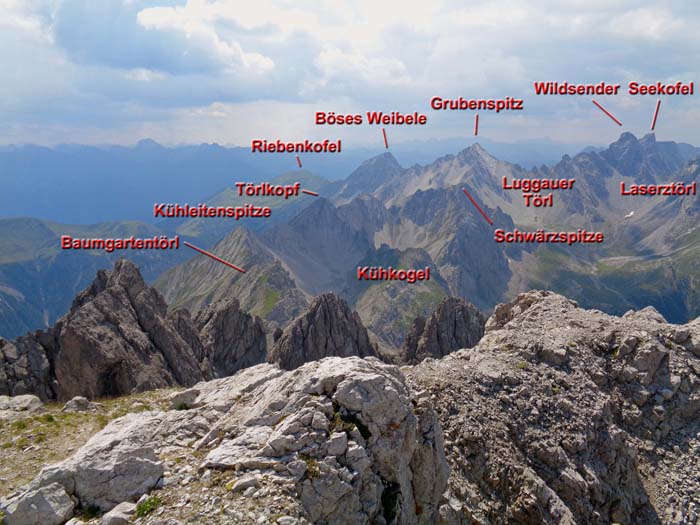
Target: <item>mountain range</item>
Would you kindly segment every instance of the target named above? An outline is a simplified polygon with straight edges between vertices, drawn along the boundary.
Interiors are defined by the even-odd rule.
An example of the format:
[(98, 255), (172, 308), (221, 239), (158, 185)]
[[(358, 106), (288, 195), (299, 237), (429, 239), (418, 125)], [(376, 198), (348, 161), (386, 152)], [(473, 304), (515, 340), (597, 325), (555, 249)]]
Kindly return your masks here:
[[(85, 227), (64, 226), (37, 220), (0, 220), (0, 245), (7, 247), (0, 262), (0, 334), (9, 337), (51, 324), (66, 311), (73, 296), (88, 283), (97, 268), (113, 265), (113, 256), (65, 253), (58, 248), (57, 234), (78, 230), (96, 236), (121, 229), (181, 236), (246, 269), (242, 275), (204, 256), (179, 251), (165, 256), (142, 255), (134, 260), (171, 305), (196, 311), (219, 299), (235, 295), (244, 310), (260, 316), (270, 328), (283, 328), (319, 294), (332, 291), (342, 296), (357, 310), (377, 343), (388, 355), (398, 352), (415, 317), (429, 315), (447, 294), (465, 298), (484, 311), (519, 292), (535, 287), (563, 292), (585, 306), (616, 314), (651, 304), (673, 322), (684, 322), (700, 314), (700, 288), (697, 277), (697, 201), (693, 196), (675, 197), (620, 196), (620, 184), (654, 184), (698, 180), (700, 150), (690, 145), (657, 141), (653, 134), (639, 139), (626, 132), (606, 149), (589, 149), (571, 157), (565, 154), (557, 164), (529, 169), (497, 159), (477, 144), (424, 165), (405, 168), (388, 152), (364, 161), (345, 179), (330, 181), (302, 169), (269, 179), (275, 184), (298, 182), (320, 195), (287, 200), (264, 198), (258, 204), (273, 206), (272, 218), (235, 222), (225, 219), (162, 219), (157, 223), (111, 223)], [(582, 228), (603, 232), (606, 240), (601, 245), (579, 246), (500, 244), (493, 242), (494, 229), (563, 230)], [(553, 191), (553, 207), (526, 207), (519, 190), (503, 189), (503, 179), (576, 179), (571, 189)], [(432, 268), (431, 280), (411, 284), (383, 281), (358, 281), (356, 267)], [(239, 205), (246, 200), (230, 185), (205, 201), (212, 205)], [(489, 224), (461, 190), (466, 188), (493, 223)], [(66, 277), (56, 283), (55, 271)]]
[[(59, 223), (90, 224), (112, 221), (137, 221), (153, 222), (152, 207), (155, 202), (202, 202), (232, 185), (233, 180), (252, 182), (267, 181), (298, 166), (293, 154), (271, 155), (251, 155), (250, 148), (203, 144), (166, 146), (145, 138), (132, 146), (63, 144), (52, 147), (32, 145), (13, 145), (0, 147), (0, 174), (2, 185), (0, 196), (0, 218), (32, 217)], [(304, 168), (331, 180), (341, 180), (363, 161), (384, 149), (378, 136), (377, 148), (344, 147), (342, 155), (300, 155)], [(527, 165), (553, 162), (565, 151), (576, 151), (576, 147), (541, 141), (529, 143), (506, 144), (489, 142), (494, 151), (511, 161)], [(465, 141), (453, 139), (396, 143), (391, 149), (405, 165), (428, 162), (440, 154), (463, 147)]]
[[(330, 290), (340, 294), (352, 304), (385, 351), (391, 353), (401, 346), (413, 318), (431, 312), (446, 294), (466, 298), (485, 311), (511, 295), (534, 287), (555, 289), (576, 299), (583, 305), (617, 314), (652, 304), (673, 322), (683, 322), (700, 314), (693, 254), (698, 253), (691, 230), (696, 227), (694, 197), (663, 198), (620, 196), (620, 184), (659, 184), (697, 178), (697, 149), (686, 145), (657, 141), (652, 134), (639, 139), (626, 132), (606, 149), (565, 156), (556, 165), (529, 170), (498, 160), (477, 144), (457, 154), (445, 156), (428, 165), (403, 169), (389, 152), (366, 161), (344, 180), (323, 189), (328, 198), (319, 198), (288, 222), (257, 232), (245, 232), (246, 240), (258, 242), (257, 253), (266, 255), (272, 275), (284, 275), (285, 288), (275, 289), (287, 301), (294, 297), (298, 308), (288, 310), (289, 319), (281, 318), (257, 298), (254, 311), (267, 320), (284, 325), (303, 305), (302, 296), (310, 297)], [(256, 273), (240, 276), (216, 268), (217, 263), (200, 256), (158, 278), (155, 286), (174, 304), (195, 308), (225, 293), (225, 285), (210, 283), (214, 294), (191, 293), (192, 283), (204, 282), (211, 273), (228, 275), (227, 280), (254, 288), (261, 280)], [(573, 229), (582, 228), (603, 232), (607, 241), (597, 246), (507, 245), (494, 243), (493, 230)], [(519, 192), (503, 189), (503, 179), (576, 179), (572, 189), (555, 191), (553, 208), (526, 207)], [(415, 284), (357, 281), (357, 266), (432, 267), (432, 281)], [(236, 230), (212, 249), (227, 260), (250, 262), (249, 251), (236, 251), (241, 232)], [(489, 224), (462, 193), (467, 188), (494, 223)], [(268, 291), (267, 300), (270, 305), (274, 294)]]
[[(34, 219), (0, 220), (3, 320), (12, 329), (39, 322), (49, 326), (9, 340), (0, 336), (0, 424), (3, 430), (0, 521), (9, 524), (181, 522), (306, 524), (310, 523), (459, 524), (696, 523), (700, 445), (700, 320), (671, 325), (650, 303), (667, 315), (687, 319), (697, 310), (698, 208), (696, 197), (619, 197), (619, 184), (696, 183), (700, 169), (695, 149), (625, 134), (607, 149), (584, 152), (552, 166), (529, 170), (497, 159), (478, 144), (424, 166), (404, 168), (388, 153), (369, 159), (344, 181), (330, 181), (299, 171), (300, 182), (320, 195), (275, 205), (271, 221), (163, 221), (155, 225), (136, 222), (73, 226)], [(237, 271), (207, 256), (183, 250), (140, 256), (150, 287), (134, 263), (121, 258), (69, 295), (98, 266), (109, 266), (116, 255), (59, 250), (60, 235), (90, 236), (171, 235), (178, 233), (246, 271)], [(583, 227), (603, 231), (607, 240), (599, 245), (554, 247), (495, 243), (496, 230), (571, 229)], [(505, 179), (575, 178), (574, 187), (554, 193), (554, 207), (536, 212), (522, 205), (522, 196), (501, 186)], [(430, 279), (409, 282), (361, 279), (361, 268), (430, 269)], [(217, 205), (242, 202), (230, 188), (211, 197)], [(564, 290), (592, 310), (552, 291), (517, 292), (535, 286)], [(605, 313), (638, 305), (645, 306), (614, 317)]]

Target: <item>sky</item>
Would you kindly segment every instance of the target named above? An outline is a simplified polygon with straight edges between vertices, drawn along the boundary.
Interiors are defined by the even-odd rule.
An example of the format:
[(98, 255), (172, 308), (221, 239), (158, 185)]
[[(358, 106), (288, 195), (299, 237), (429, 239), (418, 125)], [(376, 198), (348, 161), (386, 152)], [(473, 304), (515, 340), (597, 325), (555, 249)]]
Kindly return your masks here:
[[(700, 3), (686, 1), (530, 0), (437, 1), (312, 0), (0, 0), (0, 144), (36, 143), (131, 144), (148, 137), (165, 144), (208, 143), (249, 146), (253, 138), (294, 140), (336, 138), (361, 147), (381, 140), (379, 128), (314, 126), (314, 112), (418, 111), (428, 115), (427, 126), (387, 129), (391, 142), (472, 136), (474, 112), (436, 112), (429, 107), (431, 97), (497, 98), (509, 96), (525, 100), (525, 110), (515, 113), (480, 112), (480, 137), (506, 142), (546, 139), (564, 143), (606, 144), (627, 130), (639, 136), (649, 132), (656, 101), (662, 99), (656, 130), (658, 139), (700, 143), (697, 131), (700, 120)], [(624, 125), (618, 126), (584, 97), (534, 97), (533, 82), (543, 80), (622, 83), (645, 82), (696, 81), (695, 97), (597, 97)]]

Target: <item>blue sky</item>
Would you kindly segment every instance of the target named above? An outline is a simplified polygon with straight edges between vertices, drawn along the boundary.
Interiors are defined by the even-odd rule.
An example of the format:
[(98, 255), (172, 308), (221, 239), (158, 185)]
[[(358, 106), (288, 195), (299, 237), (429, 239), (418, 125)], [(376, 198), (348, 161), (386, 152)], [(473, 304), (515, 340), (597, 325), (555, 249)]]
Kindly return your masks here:
[[(562, 142), (600, 144), (612, 141), (625, 129), (639, 135), (648, 132), (656, 97), (599, 98), (625, 124), (620, 129), (591, 104), (590, 98), (534, 97), (532, 83), (537, 80), (620, 83), (700, 80), (700, 3), (683, 1), (501, 0), (459, 2), (367, 1), (99, 0), (0, 0), (0, 65), (4, 74), (0, 89), (0, 143), (133, 143), (146, 136), (167, 144), (208, 142), (248, 145), (252, 137), (289, 139), (339, 137), (359, 146), (376, 141), (376, 128), (343, 129), (314, 127), (314, 111), (361, 112), (372, 110), (425, 111), (430, 119), (427, 127), (391, 130), (392, 141), (455, 137), (471, 133), (473, 114), (431, 112), (428, 105), (431, 96), (478, 98), (512, 96), (525, 99), (526, 111), (517, 114), (481, 115), (481, 135), (493, 140), (512, 141), (547, 138)], [(657, 127), (658, 138), (698, 143), (699, 98), (664, 97)]]

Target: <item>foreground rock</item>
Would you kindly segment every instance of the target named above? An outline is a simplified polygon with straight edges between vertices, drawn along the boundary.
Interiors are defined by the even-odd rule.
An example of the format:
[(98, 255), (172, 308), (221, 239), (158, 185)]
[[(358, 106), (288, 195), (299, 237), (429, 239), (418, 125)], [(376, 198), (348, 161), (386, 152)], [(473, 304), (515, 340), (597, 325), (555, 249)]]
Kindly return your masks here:
[(457, 352), (439, 361), (429, 359), (406, 373), (411, 386), (428, 390), (434, 400), (445, 435), (446, 454), (452, 470), (445, 504), (441, 509), (441, 524), (476, 523), (537, 524), (541, 523), (594, 524), (625, 523), (697, 523), (700, 494), (700, 324), (671, 326), (649, 310), (619, 318), (578, 308), (574, 302), (549, 292), (528, 292), (510, 303), (497, 307), (477, 348)]
[(136, 511), (136, 505), (129, 502), (122, 502), (104, 515), (99, 525), (129, 525)]
[(73, 514), (75, 504), (59, 483), (51, 483), (26, 492), (23, 498), (11, 502), (6, 509), (7, 514), (1, 522), (5, 525), (60, 525), (66, 522)]
[(476, 345), (484, 334), (485, 320), (483, 314), (473, 305), (464, 299), (449, 297), (443, 300), (433, 314), (427, 319), (420, 317), (416, 318), (412, 327), (405, 340), (400, 356), (401, 363), (416, 364), (428, 357), (441, 358), (459, 349), (470, 348)]
[[(193, 322), (188, 312), (183, 310), (169, 314), (165, 301), (155, 289), (147, 286), (136, 267), (124, 259), (118, 261), (112, 271), (100, 271), (91, 285), (76, 297), (69, 313), (57, 322), (53, 328), (20, 338), (13, 342), (0, 340), (0, 392), (12, 395), (33, 393), (44, 399), (67, 400), (79, 395), (89, 399), (119, 395), (175, 385), (189, 386), (200, 380), (226, 375), (254, 361), (259, 362), (264, 354), (265, 340), (259, 321), (239, 310), (236, 301), (218, 303), (209, 307)], [(239, 356), (243, 360), (239, 366), (236, 361)]]
[(268, 362), (277, 363), (283, 369), (291, 370), (307, 362), (332, 356), (347, 357), (351, 356), (366, 357), (378, 357), (378, 350), (370, 341), (369, 336), (358, 314), (350, 309), (345, 301), (331, 293), (322, 295), (315, 299), (307, 312), (296, 319), (287, 327), (271, 349), (268, 356)]
[[(399, 369), (374, 359), (330, 358), (287, 372), (267, 363), (244, 370), (232, 377), (198, 384), (183, 396), (191, 399), (190, 410), (130, 414), (114, 421), (65, 462), (45, 468), (29, 485), (2, 503), (8, 523), (44, 523), (42, 515), (30, 512), (38, 493), (49, 493), (62, 523), (81, 508), (94, 505), (106, 512), (125, 501), (134, 502), (148, 490), (169, 503), (152, 523), (182, 523), (187, 515), (190, 523), (371, 523), (434, 524), (448, 475), (440, 428), (428, 396), (409, 390)], [(67, 502), (78, 501), (76, 510), (67, 511)]]
[(15, 416), (24, 416), (33, 414), (44, 410), (44, 405), (38, 397), (33, 395), (20, 395), (13, 397), (11, 397), (0, 395), (0, 419), (6, 419)]
[(94, 412), (99, 410), (102, 406), (102, 405), (98, 403), (91, 402), (86, 398), (81, 396), (77, 396), (66, 402), (61, 412)]

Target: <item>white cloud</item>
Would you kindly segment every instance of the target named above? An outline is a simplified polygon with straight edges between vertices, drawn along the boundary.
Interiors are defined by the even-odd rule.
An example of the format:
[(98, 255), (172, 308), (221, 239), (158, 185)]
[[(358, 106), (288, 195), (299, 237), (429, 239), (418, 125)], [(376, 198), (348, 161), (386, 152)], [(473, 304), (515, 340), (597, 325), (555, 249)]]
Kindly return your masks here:
[[(172, 8), (162, 7), (146, 9), (138, 13), (137, 18), (140, 25), (149, 30), (158, 31), (173, 31), (181, 33), (191, 45), (215, 56), (224, 67), (225, 71), (229, 73), (263, 74), (270, 71), (274, 68), (274, 61), (268, 57), (259, 53), (244, 51), (240, 43), (233, 41), (227, 41), (221, 38), (214, 27), (208, 24), (212, 21), (211, 16), (200, 17), (191, 15), (196, 14), (201, 10), (196, 8), (192, 9)], [(197, 0), (194, 5), (206, 4)]]
[(125, 78), (139, 82), (151, 82), (163, 79), (167, 77), (162, 73), (143, 68), (137, 68), (128, 71), (124, 73)]
[(331, 79), (340, 79), (344, 80), (353, 79), (362, 82), (373, 84), (409, 85), (411, 81), (405, 66), (400, 60), (380, 57), (375, 58), (365, 56), (357, 52), (346, 52), (334, 47), (323, 50), (313, 62), (319, 69), (323, 75), (322, 86), (327, 85)]
[[(393, 110), (429, 112), (430, 126), (419, 131), (427, 137), (463, 132), (466, 115), (431, 113), (427, 106), (431, 96), (499, 97), (512, 96), (526, 98), (526, 112), (517, 116), (483, 115), (483, 132), (505, 139), (556, 135), (599, 143), (610, 129), (585, 99), (532, 96), (533, 80), (601, 81), (618, 82), (699, 78), (698, 62), (690, 58), (700, 53), (696, 30), (700, 21), (700, 8), (681, 1), (532, 0), (412, 1), (341, 0), (255, 0), (186, 0), (175, 6), (171, 0), (32, 0), (0, 0), (0, 64), (5, 74), (0, 89), (0, 117), (14, 133), (12, 141), (56, 137), (62, 140), (121, 140), (141, 134), (176, 142), (216, 140), (247, 142), (248, 129), (272, 133), (275, 121), (305, 133), (319, 132), (310, 124), (314, 107), (347, 111)], [(646, 101), (621, 98), (613, 103), (629, 125), (647, 126)], [(687, 101), (671, 99), (663, 107), (668, 116), (687, 113)], [(683, 118), (678, 138), (694, 140), (688, 119)], [(350, 136), (360, 141), (366, 132)]]
[(669, 40), (674, 40), (684, 36), (689, 36), (688, 31), (692, 31), (691, 35), (697, 39), (697, 25), (688, 26), (685, 21), (675, 16), (667, 8), (655, 7), (644, 7), (625, 12), (613, 18), (609, 23), (607, 27), (612, 34), (621, 36), (628, 39), (635, 40), (649, 39), (654, 41)]

